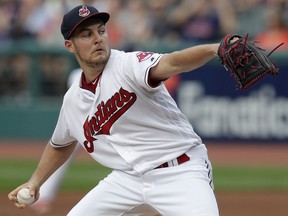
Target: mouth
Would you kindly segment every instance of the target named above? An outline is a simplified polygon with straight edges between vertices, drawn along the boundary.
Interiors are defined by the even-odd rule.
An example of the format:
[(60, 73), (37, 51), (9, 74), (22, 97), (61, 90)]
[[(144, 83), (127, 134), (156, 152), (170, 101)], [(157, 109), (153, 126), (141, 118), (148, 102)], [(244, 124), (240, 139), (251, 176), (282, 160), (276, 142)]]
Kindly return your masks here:
[(105, 51), (103, 49), (99, 48), (92, 51), (94, 52), (91, 53), (95, 53)]

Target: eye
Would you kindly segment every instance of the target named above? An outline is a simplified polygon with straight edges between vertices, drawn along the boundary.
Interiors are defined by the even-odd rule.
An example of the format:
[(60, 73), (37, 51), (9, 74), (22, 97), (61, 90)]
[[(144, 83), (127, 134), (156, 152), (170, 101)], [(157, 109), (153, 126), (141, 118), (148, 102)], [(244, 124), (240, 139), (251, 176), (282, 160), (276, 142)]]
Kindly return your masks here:
[(100, 28), (98, 32), (99, 34), (100, 35), (106, 34), (105, 33), (105, 28)]
[(82, 37), (85, 38), (89, 38), (91, 36), (91, 32), (87, 31), (86, 31), (82, 33)]

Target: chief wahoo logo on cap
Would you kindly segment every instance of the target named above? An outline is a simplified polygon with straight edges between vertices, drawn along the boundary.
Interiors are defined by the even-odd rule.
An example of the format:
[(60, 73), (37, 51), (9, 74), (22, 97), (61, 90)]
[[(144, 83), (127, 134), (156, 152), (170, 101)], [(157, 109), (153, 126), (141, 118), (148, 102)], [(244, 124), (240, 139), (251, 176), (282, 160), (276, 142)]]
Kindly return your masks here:
[(84, 5), (83, 4), (82, 8), (79, 9), (79, 16), (84, 17), (88, 16), (90, 13), (90, 12), (86, 6)]

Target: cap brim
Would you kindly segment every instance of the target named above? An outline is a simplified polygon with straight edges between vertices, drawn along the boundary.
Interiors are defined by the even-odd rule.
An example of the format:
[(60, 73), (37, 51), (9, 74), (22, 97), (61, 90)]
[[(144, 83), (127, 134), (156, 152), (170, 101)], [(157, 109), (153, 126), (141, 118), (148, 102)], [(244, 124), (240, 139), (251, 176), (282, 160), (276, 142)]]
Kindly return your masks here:
[(110, 17), (111, 16), (107, 13), (103, 12), (99, 12), (97, 13), (91, 14), (88, 16), (84, 18), (76, 24), (72, 30), (70, 32), (68, 36), (68, 40), (69, 39), (77, 27), (82, 23), (88, 19), (92, 18), (96, 18), (101, 20), (105, 23), (103, 24), (107, 23)]

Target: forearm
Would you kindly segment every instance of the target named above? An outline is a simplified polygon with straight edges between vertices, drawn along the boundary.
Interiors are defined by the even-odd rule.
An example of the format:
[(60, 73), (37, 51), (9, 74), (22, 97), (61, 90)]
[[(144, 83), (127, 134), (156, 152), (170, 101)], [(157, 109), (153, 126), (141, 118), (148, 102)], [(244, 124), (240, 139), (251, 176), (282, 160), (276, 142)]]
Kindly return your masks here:
[(178, 72), (176, 73), (185, 72), (189, 72), (204, 65), (214, 58), (217, 53), (218, 48), (220, 44), (209, 44), (205, 45), (200, 45), (192, 47), (179, 51), (174, 52), (169, 55), (169, 61), (173, 69), (172, 72)]
[(153, 68), (150, 75), (152, 80), (165, 80), (174, 75), (180, 73), (185, 72), (189, 72), (200, 67), (204, 65), (214, 58), (217, 53), (219, 45), (218, 42), (214, 44), (210, 44), (200, 45), (195, 46), (179, 51), (177, 51), (164, 55), (157, 66)]
[(73, 151), (76, 145), (72, 144), (66, 147), (59, 148), (55, 148), (50, 145), (50, 143), (48, 143), (42, 156), (37, 167), (37, 168), (31, 177), (29, 181), (29, 182), (38, 187), (39, 187), (61, 166), (69, 157)]

